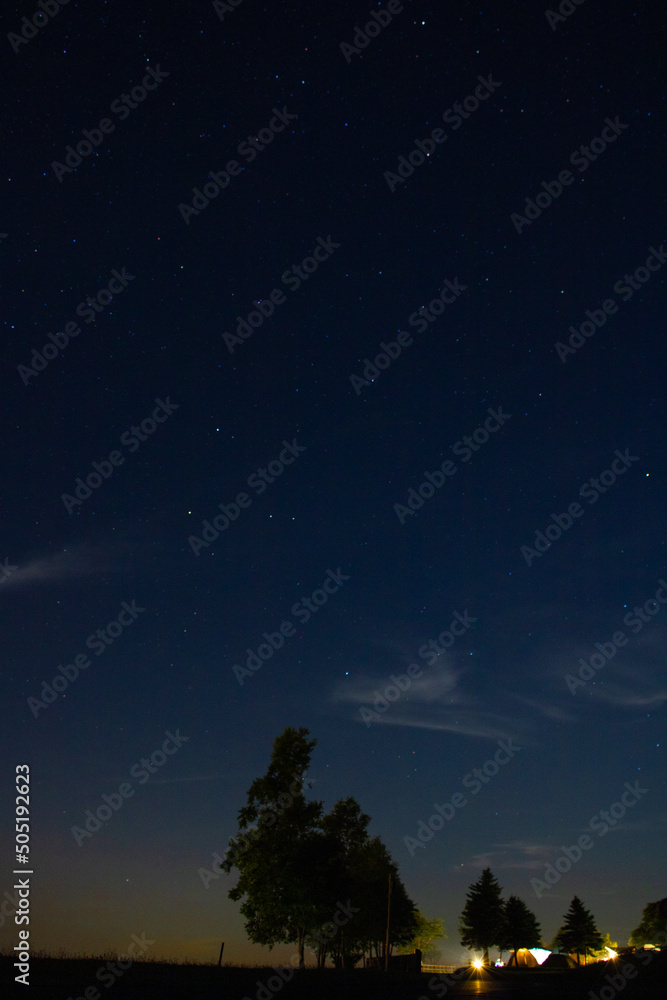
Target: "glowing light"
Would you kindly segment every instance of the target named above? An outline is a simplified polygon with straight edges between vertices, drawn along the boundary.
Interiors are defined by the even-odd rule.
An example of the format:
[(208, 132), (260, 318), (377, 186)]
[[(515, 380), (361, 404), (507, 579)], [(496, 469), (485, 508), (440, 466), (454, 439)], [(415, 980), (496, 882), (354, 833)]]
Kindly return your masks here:
[(480, 959), (474, 959), (471, 964), (474, 968), (479, 970), (483, 968), (483, 961)]

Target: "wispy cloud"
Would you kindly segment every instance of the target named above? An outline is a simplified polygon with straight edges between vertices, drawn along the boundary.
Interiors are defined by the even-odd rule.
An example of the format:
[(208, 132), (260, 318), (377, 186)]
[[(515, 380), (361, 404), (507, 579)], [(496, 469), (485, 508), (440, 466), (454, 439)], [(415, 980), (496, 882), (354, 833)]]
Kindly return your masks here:
[(491, 850), (473, 856), (465, 863), (467, 867), (475, 870), (490, 867), (496, 870), (535, 870), (543, 868), (545, 864), (553, 855), (554, 849), (552, 845), (533, 843), (518, 840), (507, 843), (494, 844)]
[(88, 546), (81, 545), (68, 548), (64, 548), (57, 553), (35, 558), (24, 564), (17, 561), (17, 565), (5, 579), (0, 590), (0, 594), (10, 589), (32, 585), (47, 585), (61, 582), (68, 579), (73, 579), (94, 575), (108, 571), (107, 559), (103, 554), (101, 549)]
[[(422, 676), (412, 680), (408, 688), (373, 720), (372, 724), (399, 726), (450, 732), (460, 735), (488, 740), (496, 740), (517, 732), (521, 723), (511, 715), (479, 708), (479, 698), (466, 694), (462, 682), (463, 672), (450, 665), (439, 663), (425, 668)], [(361, 675), (338, 686), (333, 693), (333, 700), (366, 707), (371, 711), (378, 698), (384, 698), (385, 690), (393, 684), (389, 675), (380, 678)], [(359, 721), (364, 721), (359, 713)], [(400, 674), (400, 669), (394, 672)]]
[[(427, 671), (420, 677), (412, 679), (406, 696), (410, 702), (431, 703), (459, 700), (456, 691), (458, 673), (451, 667), (438, 666)], [(389, 675), (377, 678), (362, 675), (341, 684), (334, 692), (334, 700), (362, 704), (372, 703), (379, 693), (381, 696), (385, 688), (392, 683)], [(393, 672), (400, 675), (400, 669)]]
[(578, 719), (573, 713), (565, 710), (557, 705), (552, 701), (542, 701), (518, 695), (512, 695), (513, 700), (525, 705), (548, 718), (554, 719), (555, 721), (567, 723), (575, 723)]

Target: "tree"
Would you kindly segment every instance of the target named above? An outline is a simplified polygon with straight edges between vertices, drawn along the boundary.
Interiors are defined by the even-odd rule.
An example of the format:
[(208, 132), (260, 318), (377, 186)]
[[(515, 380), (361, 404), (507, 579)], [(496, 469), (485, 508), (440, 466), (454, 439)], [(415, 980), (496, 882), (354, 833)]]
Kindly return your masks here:
[(430, 964), (436, 964), (441, 957), (440, 952), (433, 944), (437, 941), (448, 937), (444, 932), (444, 921), (441, 917), (429, 920), (417, 909), (416, 914), (417, 925), (415, 933), (408, 943), (397, 948), (397, 954), (411, 954), (418, 948), (422, 953), (422, 960)]
[(591, 956), (594, 961), (605, 961), (609, 959), (609, 952), (616, 952), (618, 948), (618, 942), (613, 942), (610, 937), (610, 933), (606, 932), (603, 938), (601, 948), (591, 952)]
[[(384, 958), (387, 923), (387, 899), (391, 877), (391, 903), (389, 933), (390, 954), (394, 944), (405, 944), (414, 933), (417, 925), (416, 908), (407, 895), (394, 861), (379, 837), (370, 838), (366, 829), (371, 818), (363, 813), (353, 797), (337, 802), (331, 812), (322, 819), (321, 891), (318, 925), (310, 929), (305, 941), (316, 950), (318, 967), (323, 968), (328, 953), (337, 968), (351, 969), (367, 951), (379, 959)], [(350, 901), (354, 914), (336, 925), (330, 919), (341, 899)]]
[(667, 916), (661, 914), (661, 901), (656, 901), (648, 904), (644, 907), (640, 924), (632, 932), (629, 939), (629, 944), (637, 947), (641, 947), (646, 944), (665, 944), (667, 932)]
[(536, 948), (541, 946), (541, 931), (540, 926), (535, 916), (521, 899), (515, 896), (510, 896), (504, 907), (504, 920), (498, 944), (503, 949), (513, 950), (515, 958), (519, 948)]
[(307, 939), (309, 945), (316, 951), (318, 968), (324, 968), (328, 952), (332, 954), (336, 963), (348, 967), (353, 967), (361, 956), (354, 944), (355, 935), (353, 918), (350, 926), (346, 923), (340, 926), (332, 925), (331, 920), (340, 899), (351, 899), (359, 895), (359, 888), (354, 876), (357, 854), (370, 841), (367, 829), (371, 817), (363, 813), (355, 799), (349, 797), (336, 803), (330, 813), (324, 816), (321, 823), (323, 833), (321, 918), (316, 929), (311, 929)]
[(459, 926), (461, 937), (461, 944), (465, 947), (482, 949), (484, 965), (489, 965), (488, 949), (500, 942), (504, 921), (504, 907), (501, 895), (502, 890), (490, 868), (485, 868), (476, 883), (470, 885), (466, 898), (466, 903), (461, 915)]
[(274, 742), (270, 765), (265, 776), (254, 781), (248, 792), (248, 804), (238, 812), (239, 833), (230, 840), (230, 849), (220, 868), (228, 872), (235, 866), (240, 872), (238, 883), (228, 894), (233, 901), (243, 900), (241, 911), (246, 919), (246, 931), (253, 942), (273, 947), (276, 943), (296, 943), (299, 950), (299, 966), (304, 967), (304, 943), (306, 931), (318, 918), (317, 898), (321, 885), (322, 832), (319, 828), (322, 809), (322, 802), (308, 802), (303, 793), (304, 779), (316, 741), (308, 739), (308, 730), (288, 727)]
[(416, 908), (407, 895), (393, 859), (379, 837), (371, 839), (367, 830), (370, 820), (352, 797), (338, 801), (327, 816), (322, 813), (322, 802), (305, 800), (304, 780), (316, 740), (309, 738), (309, 730), (288, 728), (274, 741), (271, 759), (266, 775), (255, 780), (249, 789), (247, 804), (238, 813), (239, 831), (232, 839), (220, 868), (228, 872), (234, 867), (241, 873), (236, 886), (229, 891), (229, 899), (242, 901), (241, 911), (246, 919), (246, 930), (251, 941), (272, 947), (277, 943), (296, 943), (299, 950), (299, 966), (303, 969), (305, 941), (317, 952), (318, 967), (323, 967), (329, 952), (339, 967), (353, 967), (367, 948), (385, 948), (388, 881), (393, 880), (389, 947), (409, 941), (416, 928)]
[(586, 955), (602, 948), (603, 940), (602, 936), (597, 929), (593, 916), (584, 906), (580, 899), (575, 895), (572, 900), (569, 911), (564, 917), (565, 922), (559, 930), (553, 942), (553, 947), (569, 954), (576, 953), (578, 965), (580, 963), (580, 954)]
[(389, 883), (391, 877), (391, 894), (389, 928), (389, 955), (395, 946), (405, 945), (414, 936), (417, 925), (416, 907), (409, 897), (398, 872), (398, 868), (379, 836), (368, 840), (355, 851), (351, 859), (350, 876), (360, 911), (348, 933), (348, 941), (361, 948), (363, 955), (367, 951), (379, 959), (385, 958)]

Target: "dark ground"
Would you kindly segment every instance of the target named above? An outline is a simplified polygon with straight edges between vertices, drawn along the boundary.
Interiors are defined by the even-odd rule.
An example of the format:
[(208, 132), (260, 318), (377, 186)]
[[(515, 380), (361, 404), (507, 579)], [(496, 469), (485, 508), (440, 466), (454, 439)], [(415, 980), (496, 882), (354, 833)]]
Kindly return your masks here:
[[(622, 994), (624, 1000), (664, 1000), (667, 995), (667, 955), (651, 953), (575, 970), (549, 972), (545, 970), (494, 970), (482, 974), (468, 970), (456, 980), (451, 976), (381, 974), (366, 969), (343, 974), (330, 969), (322, 973), (310, 969), (296, 974), (279, 988), (275, 969), (178, 965), (137, 962), (118, 977), (103, 959), (35, 959), (31, 962), (30, 985), (24, 995), (33, 1000), (97, 1000), (101, 997), (172, 1000), (207, 1000), (214, 997), (226, 1000), (270, 1000), (275, 996), (300, 1000), (438, 1000), (442, 997), (480, 997), (561, 1000), (610, 1000)], [(13, 979), (12, 958), (0, 957), (3, 985)]]

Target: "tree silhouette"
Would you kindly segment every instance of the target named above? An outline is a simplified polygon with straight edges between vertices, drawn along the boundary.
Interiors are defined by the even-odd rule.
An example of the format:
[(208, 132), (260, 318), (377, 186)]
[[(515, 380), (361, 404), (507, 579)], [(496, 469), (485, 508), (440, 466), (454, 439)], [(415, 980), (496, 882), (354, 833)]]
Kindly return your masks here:
[(309, 730), (288, 728), (274, 742), (270, 764), (265, 776), (256, 779), (248, 791), (248, 803), (238, 812), (239, 831), (232, 839), (221, 868), (228, 872), (234, 867), (241, 873), (236, 886), (229, 891), (229, 899), (242, 902), (241, 911), (246, 919), (246, 931), (251, 941), (271, 947), (277, 943), (296, 943), (299, 951), (299, 966), (303, 969), (305, 940), (316, 950), (318, 966), (322, 967), (329, 952), (338, 967), (353, 967), (367, 948), (383, 955), (385, 947), (388, 883), (391, 875), (392, 893), (389, 945), (406, 943), (413, 935), (417, 926), (416, 908), (408, 896), (391, 855), (378, 836), (371, 840), (366, 829), (370, 820), (352, 797), (338, 801), (328, 815), (323, 815), (322, 802), (306, 800), (303, 787), (316, 739), (309, 739)]
[(394, 945), (406, 944), (413, 936), (417, 927), (417, 909), (408, 895), (399, 874), (397, 866), (380, 837), (375, 837), (362, 846), (356, 854), (353, 875), (358, 894), (360, 910), (356, 924), (356, 940), (363, 950), (382, 959), (385, 955), (389, 877), (391, 877), (391, 892), (389, 934), (389, 954), (391, 955)]
[(500, 948), (514, 951), (515, 963), (517, 951), (521, 948), (536, 948), (541, 946), (541, 931), (540, 926), (535, 916), (521, 899), (515, 896), (510, 896), (504, 907), (504, 920), (499, 942)]
[(466, 903), (461, 915), (459, 926), (462, 945), (469, 948), (478, 948), (483, 950), (483, 960), (485, 965), (489, 964), (488, 949), (494, 945), (498, 945), (501, 938), (504, 921), (504, 906), (501, 896), (502, 890), (489, 868), (485, 868), (478, 881), (470, 886), (466, 898)]
[(553, 942), (553, 947), (570, 954), (575, 952), (577, 956), (577, 961), (580, 965), (580, 954), (586, 955), (602, 948), (603, 938), (597, 929), (593, 916), (584, 906), (578, 897), (574, 895), (568, 912), (564, 917), (565, 922), (559, 930)]
[(308, 730), (288, 727), (274, 742), (271, 760), (266, 776), (254, 780), (248, 792), (248, 804), (239, 811), (239, 834), (230, 840), (230, 849), (221, 867), (228, 872), (235, 866), (240, 872), (238, 883), (228, 894), (231, 900), (243, 900), (241, 911), (246, 919), (246, 931), (253, 942), (273, 947), (275, 943), (296, 943), (299, 951), (299, 966), (304, 967), (304, 942), (307, 929), (317, 921), (319, 915), (316, 903), (321, 875), (322, 835), (319, 826), (322, 809), (322, 802), (306, 801), (302, 787), (316, 740), (308, 740)]
[[(629, 944), (639, 948), (647, 943), (658, 944), (665, 944), (667, 940), (667, 914), (661, 914), (661, 902), (667, 903), (667, 901), (657, 901), (648, 904), (644, 907), (640, 924), (632, 932), (629, 939)], [(662, 908), (667, 910), (667, 906)]]

